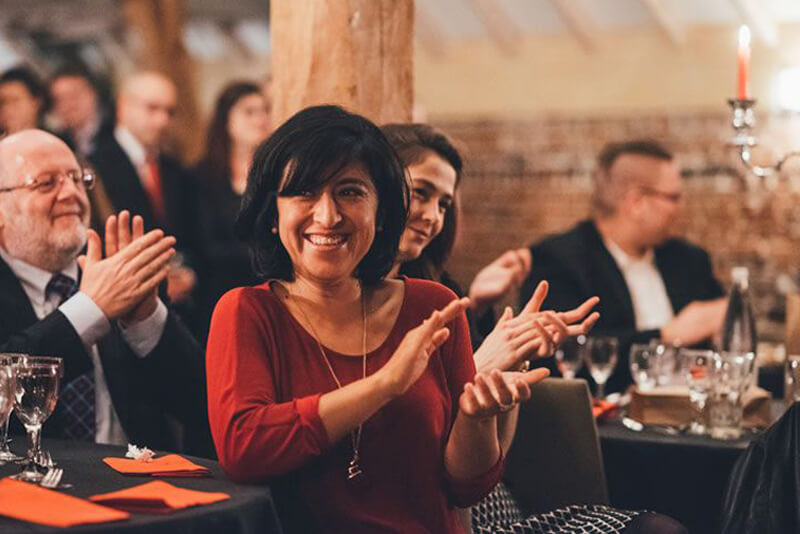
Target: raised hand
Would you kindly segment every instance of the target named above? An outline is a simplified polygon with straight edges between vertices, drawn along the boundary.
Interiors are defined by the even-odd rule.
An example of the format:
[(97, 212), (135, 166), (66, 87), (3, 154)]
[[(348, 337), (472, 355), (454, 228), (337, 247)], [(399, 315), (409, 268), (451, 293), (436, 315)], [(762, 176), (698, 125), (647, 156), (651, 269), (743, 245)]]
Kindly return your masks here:
[(510, 410), (520, 403), (529, 400), (531, 395), (530, 386), (546, 378), (549, 374), (549, 369), (541, 368), (523, 373), (509, 372), (505, 373), (495, 370), (487, 374), (483, 373), (477, 373), (472, 383), (465, 384), (464, 390), (459, 399), (459, 409), (466, 416), (474, 418), (489, 418)]
[(531, 269), (531, 257), (530, 250), (526, 248), (522, 248), (507, 251), (480, 271), (475, 277), (469, 289), (469, 295), (473, 306), (480, 311), (492, 305), (505, 295), (521, 286)]
[(564, 312), (540, 311), (548, 292), (549, 286), (546, 281), (542, 281), (538, 285), (531, 298), (518, 316), (514, 317), (510, 308), (506, 309), (494, 329), (486, 338), (475, 354), (476, 369), (480, 372), (488, 372), (495, 369), (506, 371), (517, 368), (519, 364), (534, 354), (539, 357), (551, 356), (557, 347), (569, 337), (588, 333), (599, 318), (599, 313), (590, 311), (600, 300), (596, 297), (592, 297), (574, 309)]
[[(175, 254), (175, 237), (165, 236), (162, 230), (154, 230), (144, 234), (141, 218), (134, 217), (132, 231), (130, 225), (130, 214), (122, 212), (119, 217), (111, 215), (106, 223), (106, 258), (102, 256), (100, 235), (89, 229), (86, 254), (77, 259), (83, 271), (80, 290), (89, 296), (100, 308), (109, 320), (124, 318), (133, 322), (151, 306), (156, 304), (152, 301), (159, 283), (167, 277), (169, 259)], [(147, 298), (152, 300), (137, 312), (134, 319), (133, 311)]]
[[(106, 257), (111, 257), (134, 240), (144, 235), (144, 225), (143, 218), (137, 214), (132, 219), (129, 210), (122, 210), (118, 216), (112, 215), (108, 217), (105, 227), (105, 245)], [(158, 295), (158, 285), (152, 291), (143, 298), (139, 304), (135, 306), (126, 314), (119, 318), (124, 325), (133, 324), (149, 317), (156, 310)]]
[(377, 373), (388, 386), (393, 395), (398, 396), (406, 392), (417, 380), (427, 367), (429, 359), (432, 353), (445, 342), (450, 333), (446, 325), (464, 312), (469, 305), (469, 298), (462, 298), (451, 302), (441, 310), (436, 310), (417, 327), (407, 332), (404, 338), (390, 359)]

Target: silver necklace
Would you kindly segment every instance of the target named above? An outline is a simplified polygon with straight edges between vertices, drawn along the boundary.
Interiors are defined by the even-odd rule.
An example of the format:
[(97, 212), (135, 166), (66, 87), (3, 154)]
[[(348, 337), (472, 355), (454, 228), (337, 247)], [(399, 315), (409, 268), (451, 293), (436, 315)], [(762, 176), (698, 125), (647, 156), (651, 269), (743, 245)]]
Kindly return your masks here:
[[(361, 468), (359, 450), (363, 427), (363, 423), (358, 425), (357, 430), (350, 432), (353, 455), (348, 465), (347, 472), (347, 483), (354, 488), (362, 488), (366, 486), (367, 479)], [(341, 389), (342, 385), (331, 364), (320, 341), (320, 337), (317, 333), (311, 321), (300, 304), (291, 292), (287, 290), (288, 295), (302, 315), (309, 327), (325, 364), (337, 387)], [(361, 296), (362, 320), (362, 378), (366, 378), (367, 348), (367, 315), (364, 291), (362, 287)]]

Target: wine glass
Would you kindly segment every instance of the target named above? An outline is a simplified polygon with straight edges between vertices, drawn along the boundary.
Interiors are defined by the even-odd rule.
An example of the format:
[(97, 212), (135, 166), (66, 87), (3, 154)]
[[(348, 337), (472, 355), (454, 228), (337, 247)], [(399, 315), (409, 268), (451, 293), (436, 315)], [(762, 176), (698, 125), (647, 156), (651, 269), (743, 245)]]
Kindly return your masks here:
[(580, 335), (578, 336), (569, 338), (559, 346), (555, 353), (556, 360), (559, 370), (564, 378), (569, 379), (574, 378), (582, 363), (582, 348), (586, 341), (586, 335)]
[(630, 349), (629, 362), (631, 374), (637, 386), (640, 391), (648, 391), (654, 389), (657, 384), (660, 368), (660, 354), (655, 346), (649, 344), (632, 344)]
[(0, 397), (7, 396), (7, 403), (0, 398), (0, 465), (5, 462), (12, 461), (21, 460), (21, 457), (15, 454), (10, 450), (9, 445), (8, 432), (11, 415), (13, 410), (16, 393), (16, 364), (21, 356), (25, 355), (11, 353), (0, 353), (0, 368), (7, 367), (13, 375), (13, 379), (6, 383), (11, 389), (5, 390), (0, 383)]
[(16, 366), (17, 370), (17, 389), (15, 401), (15, 408), (17, 416), (26, 428), (30, 443), (30, 448), (27, 454), (27, 460), (24, 470), (12, 478), (19, 480), (36, 483), (40, 482), (44, 475), (39, 469), (37, 460), (41, 455), (41, 428), (44, 422), (52, 413), (57, 403), (59, 384), (60, 379), (63, 374), (63, 362), (61, 358), (25, 356), (20, 359)]
[(704, 412), (711, 385), (711, 372), (714, 361), (714, 352), (710, 350), (703, 350), (681, 349), (679, 354), (686, 383), (689, 390), (689, 397), (694, 410), (694, 416), (688, 431), (693, 434), (705, 434), (707, 430), (704, 422)]
[[(13, 406), (16, 390), (15, 372), (13, 367), (9, 364), (0, 364), (0, 421), (5, 427), (5, 423), (10, 417), (11, 410)], [(4, 465), (7, 461), (0, 459), (0, 465)]]
[(616, 338), (610, 337), (588, 337), (584, 346), (584, 359), (589, 368), (590, 373), (597, 385), (596, 399), (602, 399), (604, 396), (605, 384), (615, 368), (618, 360), (618, 342)]

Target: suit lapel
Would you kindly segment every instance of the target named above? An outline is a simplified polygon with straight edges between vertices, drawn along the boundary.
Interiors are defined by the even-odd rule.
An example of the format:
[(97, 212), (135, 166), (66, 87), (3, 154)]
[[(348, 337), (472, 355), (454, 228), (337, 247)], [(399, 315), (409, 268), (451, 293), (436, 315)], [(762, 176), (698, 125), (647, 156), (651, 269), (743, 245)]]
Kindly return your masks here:
[(6, 337), (14, 332), (20, 331), (35, 323), (38, 320), (34, 310), (21, 284), (9, 267), (1, 258), (0, 260), (0, 309), (15, 310), (15, 313), (11, 313), (4, 316), (1, 327)]
[(588, 234), (589, 252), (591, 260), (591, 265), (594, 270), (594, 276), (598, 282), (593, 287), (608, 287), (608, 293), (615, 301), (616, 308), (607, 302), (602, 305), (607, 309), (616, 309), (626, 325), (635, 326), (635, 321), (632, 300), (623, 275), (616, 262), (608, 251), (594, 223), (592, 221), (587, 228)]
[(691, 293), (687, 284), (688, 277), (684, 271), (670, 259), (673, 257), (669, 254), (665, 254), (663, 248), (657, 248), (655, 251), (655, 260), (656, 266), (663, 279), (673, 311), (676, 314), (691, 301)]

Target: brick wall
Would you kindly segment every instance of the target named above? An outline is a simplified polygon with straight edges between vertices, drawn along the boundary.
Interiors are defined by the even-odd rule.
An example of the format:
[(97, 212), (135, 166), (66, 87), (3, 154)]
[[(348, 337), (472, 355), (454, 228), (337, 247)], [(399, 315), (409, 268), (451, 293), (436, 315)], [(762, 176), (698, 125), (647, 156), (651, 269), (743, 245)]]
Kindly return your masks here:
[[(748, 265), (762, 339), (782, 340), (785, 294), (798, 279), (800, 260), (800, 164), (788, 165), (782, 180), (768, 193), (748, 193), (745, 174), (736, 154), (724, 144), (732, 136), (727, 113), (606, 118), (552, 118), (508, 121), (460, 120), (453, 119), (432, 121), (460, 142), (468, 164), (460, 190), (464, 223), (455, 254), (448, 267), (454, 276), (465, 285), (479, 269), (508, 248), (521, 246), (567, 228), (588, 214), (594, 157), (605, 143), (644, 136), (661, 140), (676, 153), (683, 168), (687, 197), (680, 233), (710, 251), (718, 277), (727, 285), (732, 265)], [(760, 116), (759, 130), (764, 148), (759, 156), (773, 162), (775, 155), (800, 146), (800, 117), (789, 115)]]

